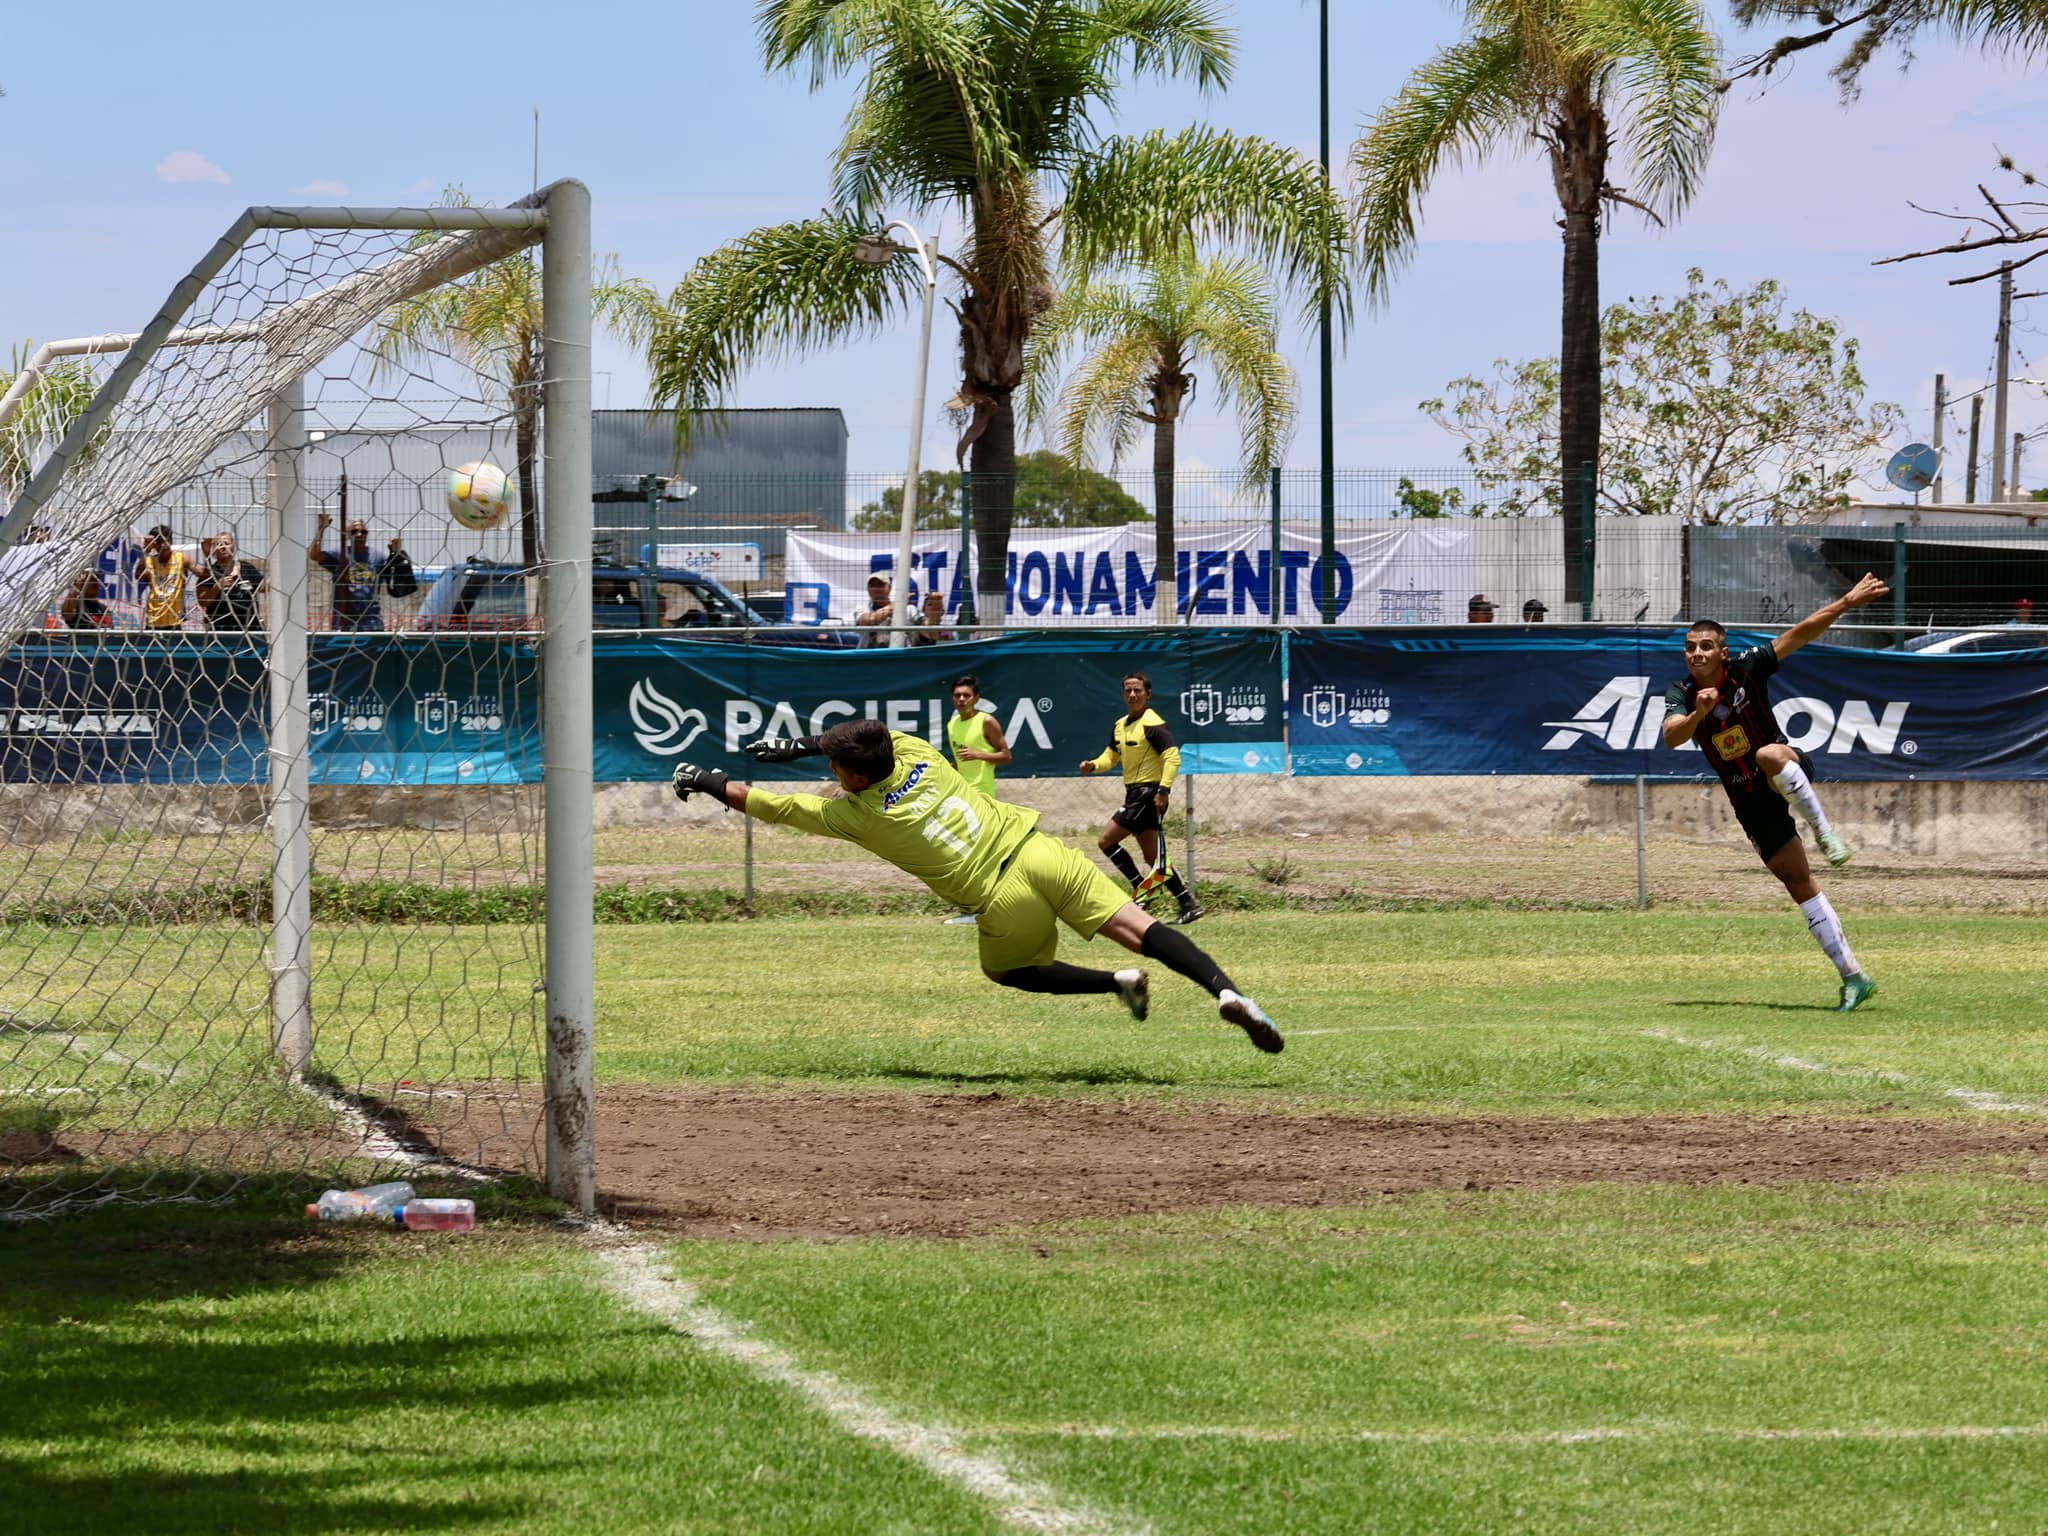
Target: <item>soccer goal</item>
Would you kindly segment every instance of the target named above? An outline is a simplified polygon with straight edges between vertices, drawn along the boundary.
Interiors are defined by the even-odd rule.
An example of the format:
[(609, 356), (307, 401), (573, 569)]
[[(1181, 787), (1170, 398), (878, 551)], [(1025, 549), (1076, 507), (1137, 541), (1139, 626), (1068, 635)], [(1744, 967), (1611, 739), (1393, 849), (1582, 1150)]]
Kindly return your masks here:
[[(217, 1198), (251, 1178), (366, 1180), (404, 1163), (542, 1172), (553, 1193), (587, 1212), (592, 1204), (591, 1070), (590, 251), (588, 191), (566, 180), (504, 207), (252, 208), (242, 215), (140, 328), (45, 345), (19, 366), (0, 408), (0, 1216), (19, 1218), (112, 1199)], [(481, 334), (464, 294), (487, 279), (529, 300), (531, 324)]]

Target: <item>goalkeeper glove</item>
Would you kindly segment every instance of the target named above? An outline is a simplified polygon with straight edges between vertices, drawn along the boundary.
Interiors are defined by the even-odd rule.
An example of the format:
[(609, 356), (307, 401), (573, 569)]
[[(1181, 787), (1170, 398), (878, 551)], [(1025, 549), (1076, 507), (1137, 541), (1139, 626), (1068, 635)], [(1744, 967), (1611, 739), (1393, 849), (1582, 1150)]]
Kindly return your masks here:
[(677, 765), (672, 776), (672, 787), (678, 799), (686, 803), (692, 791), (714, 797), (722, 806), (726, 805), (726, 792), (729, 779), (727, 774), (685, 762)]
[(804, 757), (817, 755), (821, 752), (816, 735), (798, 738), (770, 737), (760, 739), (746, 745), (743, 750), (757, 761), (766, 764), (782, 764), (796, 761)]

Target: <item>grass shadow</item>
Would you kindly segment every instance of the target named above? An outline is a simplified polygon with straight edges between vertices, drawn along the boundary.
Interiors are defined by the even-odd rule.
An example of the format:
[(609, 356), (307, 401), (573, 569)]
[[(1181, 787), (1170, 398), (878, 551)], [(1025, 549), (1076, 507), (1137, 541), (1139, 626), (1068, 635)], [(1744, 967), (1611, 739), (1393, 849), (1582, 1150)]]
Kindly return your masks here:
[(1037, 1083), (1171, 1087), (1183, 1086), (1185, 1079), (1154, 1076), (1135, 1068), (1113, 1067), (1036, 1071), (1014, 1070), (958, 1071), (907, 1066), (883, 1066), (869, 1069), (869, 1075), (879, 1078), (961, 1085), (998, 1083), (1027, 1084)]
[(1748, 1002), (1725, 1000), (1676, 1000), (1669, 1005), (1675, 1007), (1705, 1009), (1756, 1010), (1792, 1012), (1814, 1012), (1833, 1013), (1839, 1011), (1833, 1004), (1799, 1004), (1776, 1002)]

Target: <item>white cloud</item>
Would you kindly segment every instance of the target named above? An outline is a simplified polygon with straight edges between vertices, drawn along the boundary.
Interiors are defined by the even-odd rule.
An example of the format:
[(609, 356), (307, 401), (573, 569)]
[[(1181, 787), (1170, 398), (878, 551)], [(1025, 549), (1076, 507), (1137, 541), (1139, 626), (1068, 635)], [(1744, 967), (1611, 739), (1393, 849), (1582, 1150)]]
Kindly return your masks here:
[(230, 179), (226, 172), (196, 151), (179, 150), (172, 153), (156, 166), (157, 179), (169, 183), (185, 183), (202, 182), (226, 185)]
[(347, 184), (331, 179), (316, 179), (299, 186), (295, 186), (289, 189), (292, 194), (299, 195), (338, 198), (346, 196), (349, 190)]
[(431, 178), (421, 177), (406, 188), (405, 195), (409, 198), (424, 198), (432, 195), (438, 190)]

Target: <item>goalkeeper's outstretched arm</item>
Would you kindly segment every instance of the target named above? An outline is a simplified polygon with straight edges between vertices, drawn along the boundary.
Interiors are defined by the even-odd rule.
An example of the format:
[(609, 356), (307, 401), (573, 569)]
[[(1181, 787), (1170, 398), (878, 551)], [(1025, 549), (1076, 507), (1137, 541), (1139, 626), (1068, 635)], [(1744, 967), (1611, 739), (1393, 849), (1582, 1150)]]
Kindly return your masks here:
[(686, 802), (692, 794), (701, 794), (716, 800), (726, 808), (815, 835), (855, 839), (853, 828), (833, 818), (832, 809), (837, 804), (809, 794), (781, 794), (755, 789), (720, 772), (684, 762), (675, 768), (671, 784), (678, 799)]

